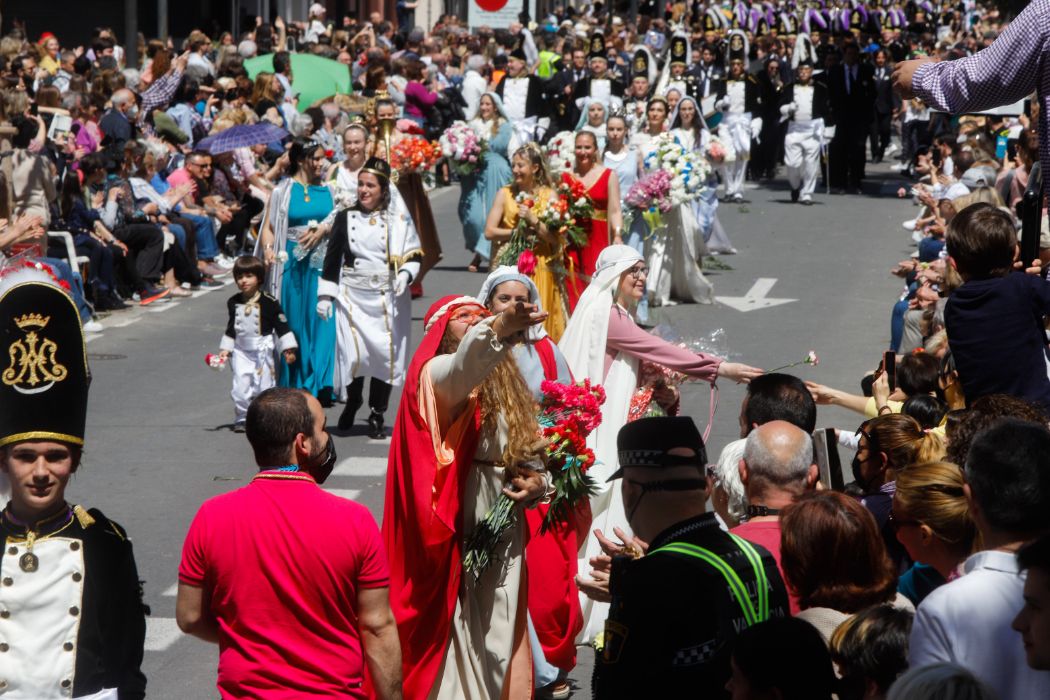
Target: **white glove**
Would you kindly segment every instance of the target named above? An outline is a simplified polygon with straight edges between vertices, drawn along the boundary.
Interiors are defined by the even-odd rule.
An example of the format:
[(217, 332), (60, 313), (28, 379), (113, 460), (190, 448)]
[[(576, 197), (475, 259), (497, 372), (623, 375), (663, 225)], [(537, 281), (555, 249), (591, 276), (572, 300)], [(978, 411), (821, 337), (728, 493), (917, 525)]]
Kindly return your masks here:
[(325, 320), (332, 318), (333, 314), (333, 304), (331, 299), (326, 297), (319, 299), (316, 308), (317, 315), (320, 319)]
[(795, 111), (792, 103), (781, 106), (779, 110), (781, 115), (786, 118)]
[(715, 107), (724, 111), (728, 111), (730, 104), (729, 99), (724, 97), (716, 102)]
[(826, 139), (830, 139), (834, 138), (836, 131), (836, 126), (826, 126), (824, 129), (824, 136)]
[(798, 106), (797, 103), (793, 102), (789, 104), (790, 113), (793, 114), (798, 110)]
[(756, 142), (760, 142), (760, 134), (762, 129), (763, 121), (761, 117), (757, 117), (752, 119), (750, 127), (751, 136)]
[(406, 271), (402, 270), (398, 274), (394, 284), (393, 291), (395, 296), (400, 296), (405, 293), (410, 283), (410, 274)]

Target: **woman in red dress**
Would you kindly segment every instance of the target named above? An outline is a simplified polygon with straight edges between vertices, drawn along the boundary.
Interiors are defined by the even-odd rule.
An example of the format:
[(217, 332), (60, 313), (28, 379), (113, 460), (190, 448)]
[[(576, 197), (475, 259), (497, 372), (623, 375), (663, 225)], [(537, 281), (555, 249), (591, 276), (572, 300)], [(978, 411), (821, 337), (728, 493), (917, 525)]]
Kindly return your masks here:
[(582, 184), (594, 208), (594, 216), (583, 224), (588, 233), (588, 242), (582, 247), (570, 246), (567, 252), (567, 274), (566, 278), (567, 294), (570, 309), (574, 308), (579, 296), (588, 285), (595, 270), (597, 259), (602, 250), (612, 243), (621, 244), (623, 223), (618, 179), (611, 170), (602, 165), (596, 136), (591, 132), (582, 130), (575, 135), (575, 165), (572, 173), (564, 173), (561, 178), (570, 185), (574, 180)]

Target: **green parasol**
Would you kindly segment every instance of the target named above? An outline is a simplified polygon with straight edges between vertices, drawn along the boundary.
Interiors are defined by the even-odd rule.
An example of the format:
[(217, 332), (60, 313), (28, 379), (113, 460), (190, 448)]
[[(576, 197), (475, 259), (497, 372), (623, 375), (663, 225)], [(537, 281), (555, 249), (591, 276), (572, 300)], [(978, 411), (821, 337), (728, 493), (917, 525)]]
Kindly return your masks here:
[[(349, 94), (351, 90), (350, 70), (348, 66), (333, 60), (311, 54), (291, 53), (293, 88), (299, 92), (298, 110), (302, 112), (318, 100), (337, 94)], [(244, 67), (253, 81), (259, 72), (273, 72), (273, 53), (252, 58), (244, 62)]]

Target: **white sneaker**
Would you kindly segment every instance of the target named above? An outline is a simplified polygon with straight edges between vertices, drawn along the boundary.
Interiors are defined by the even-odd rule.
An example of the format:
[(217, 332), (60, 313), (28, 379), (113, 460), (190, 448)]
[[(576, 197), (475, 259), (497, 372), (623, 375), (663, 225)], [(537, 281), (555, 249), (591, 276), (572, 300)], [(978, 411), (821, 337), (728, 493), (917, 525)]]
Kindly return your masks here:
[(925, 236), (919, 231), (913, 231), (911, 236), (913, 241), (917, 244), (923, 240)]
[(891, 141), (891, 142), (887, 147), (885, 152), (885, 156), (888, 157), (898, 153), (900, 149), (897, 144)]
[(100, 333), (103, 329), (103, 325), (98, 321), (90, 318), (87, 322), (83, 323), (82, 330), (86, 333)]
[(902, 222), (902, 228), (909, 231), (914, 231), (915, 229), (917, 219), (913, 219)]
[(214, 260), (215, 264), (227, 270), (231, 269), (234, 265), (234, 260), (228, 256), (222, 255), (218, 255)]

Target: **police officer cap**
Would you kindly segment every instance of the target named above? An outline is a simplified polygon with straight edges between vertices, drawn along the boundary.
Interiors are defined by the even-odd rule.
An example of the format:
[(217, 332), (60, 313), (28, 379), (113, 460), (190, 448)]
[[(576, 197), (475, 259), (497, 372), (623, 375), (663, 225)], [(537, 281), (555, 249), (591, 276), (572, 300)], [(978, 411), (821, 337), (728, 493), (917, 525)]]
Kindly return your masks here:
[[(694, 421), (689, 417), (655, 417), (640, 419), (627, 424), (618, 432), (617, 445), (620, 468), (608, 480), (622, 478), (624, 467), (637, 467), (658, 469), (677, 466), (694, 466), (701, 467), (706, 464), (707, 457), (703, 439)], [(670, 454), (672, 450), (692, 449), (693, 456)]]

